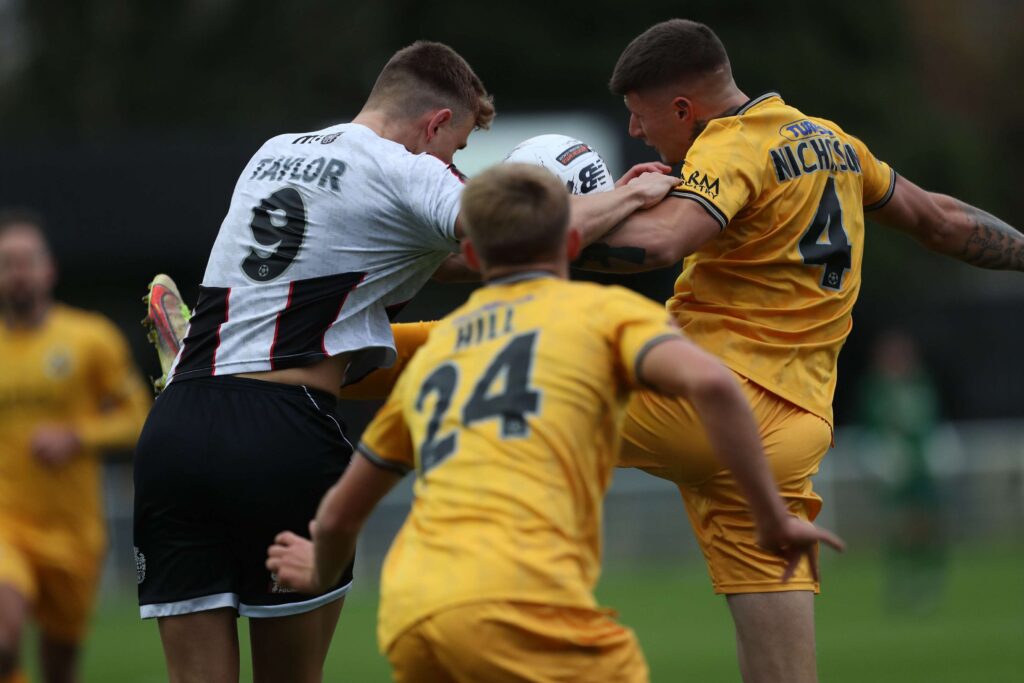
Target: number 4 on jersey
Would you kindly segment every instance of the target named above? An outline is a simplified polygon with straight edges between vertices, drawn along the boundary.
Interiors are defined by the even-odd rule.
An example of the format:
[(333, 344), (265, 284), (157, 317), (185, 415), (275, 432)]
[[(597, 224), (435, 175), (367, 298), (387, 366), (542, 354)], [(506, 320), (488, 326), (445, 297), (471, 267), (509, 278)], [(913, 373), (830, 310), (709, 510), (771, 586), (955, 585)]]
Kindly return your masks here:
[[(501, 422), (501, 438), (527, 437), (529, 430), (525, 415), (536, 413), (539, 405), (539, 392), (530, 388), (529, 384), (537, 332), (516, 336), (495, 357), (475, 387), (463, 410), (463, 422), (465, 426), (491, 418), (499, 418)], [(494, 385), (502, 374), (504, 374), (503, 390), (499, 393), (493, 393)]]
[[(522, 438), (530, 434), (526, 416), (538, 412), (541, 392), (529, 386), (537, 336), (536, 331), (514, 337), (493, 359), (474, 387), (462, 410), (461, 421), (464, 427), (490, 419), (500, 419), (500, 435), (502, 439)], [(424, 440), (420, 447), (420, 464), (421, 476), (445, 460), (456, 450), (458, 433), (454, 431), (442, 436), (438, 432), (451, 403), (457, 387), (460, 372), (453, 363), (445, 363), (434, 370), (421, 385), (416, 404), (416, 411), (424, 411), (428, 395), (436, 394), (432, 416), (428, 423)]]
[[(821, 287), (837, 291), (841, 290), (846, 271), (852, 267), (851, 248), (843, 222), (842, 208), (835, 187), (835, 179), (830, 177), (827, 181), (814, 218), (799, 242), (799, 250), (805, 264), (825, 267), (820, 282)], [(822, 243), (822, 237), (827, 235), (827, 241)]]

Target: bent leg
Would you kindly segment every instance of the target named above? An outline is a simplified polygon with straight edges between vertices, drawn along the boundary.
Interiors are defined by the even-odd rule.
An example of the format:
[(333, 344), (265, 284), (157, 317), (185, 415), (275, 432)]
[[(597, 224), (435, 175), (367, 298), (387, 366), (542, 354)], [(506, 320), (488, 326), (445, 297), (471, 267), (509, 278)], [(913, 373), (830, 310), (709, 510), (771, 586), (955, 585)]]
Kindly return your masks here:
[(236, 611), (232, 608), (222, 608), (174, 616), (160, 617), (158, 621), (160, 634), (166, 660), (170, 683), (237, 683), (239, 676), (239, 653)]
[(74, 549), (74, 562), (53, 563), (38, 570), (39, 593), (35, 612), (40, 634), (39, 656), (43, 680), (47, 683), (71, 683), (76, 680), (81, 648), (87, 633), (99, 583), (103, 554), (94, 548), (84, 546)]
[[(627, 463), (678, 483), (694, 533), (703, 552), (715, 592), (728, 595), (736, 629), (741, 670), (747, 683), (769, 681), (812, 681), (816, 679), (813, 631), (813, 595), (819, 589), (805, 561), (786, 585), (781, 583), (786, 561), (758, 547), (755, 524), (746, 500), (729, 471), (720, 466), (692, 407), (683, 400), (642, 394), (630, 402), (624, 429), (623, 460)], [(776, 396), (744, 378), (736, 376), (757, 420), (768, 463), (789, 511), (802, 519), (813, 520), (820, 509), (820, 499), (812, 490), (811, 479), (831, 442), (831, 429), (824, 420)], [(771, 672), (778, 671), (784, 661), (788, 674), (771, 678)], [(782, 611), (774, 616), (767, 606), (777, 606)]]
[(726, 596), (734, 622), (740, 670), (744, 683), (817, 683), (816, 665), (813, 592), (806, 590), (785, 592), (738, 594)]
[[(29, 557), (12, 539), (0, 538), (0, 683), (21, 683), (27, 680), (19, 669), (21, 639), (30, 610), (38, 596), (38, 587)], [(15, 527), (11, 520), (0, 519), (0, 530), (9, 532)]]
[(0, 683), (19, 680), (19, 660), (22, 634), (28, 611), (28, 602), (22, 593), (9, 584), (0, 584)]
[(78, 642), (68, 642), (44, 634), (40, 636), (39, 654), (44, 683), (73, 683), (77, 680), (76, 675), (80, 652), (80, 646)]
[(266, 618), (249, 618), (254, 683), (319, 683), (322, 679), (324, 663), (344, 601), (343, 597), (308, 612), (289, 616)]

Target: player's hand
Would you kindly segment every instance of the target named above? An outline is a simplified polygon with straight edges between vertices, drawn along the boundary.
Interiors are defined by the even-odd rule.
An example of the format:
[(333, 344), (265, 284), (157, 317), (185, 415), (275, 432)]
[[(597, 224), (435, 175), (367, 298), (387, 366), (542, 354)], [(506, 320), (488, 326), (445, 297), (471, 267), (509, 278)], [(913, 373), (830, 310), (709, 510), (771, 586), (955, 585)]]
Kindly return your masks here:
[(665, 197), (680, 181), (677, 177), (657, 172), (645, 172), (628, 182), (627, 187), (637, 193), (641, 200), (641, 209), (648, 209), (661, 202)]
[(807, 557), (814, 580), (819, 582), (820, 576), (818, 561), (817, 544), (822, 541), (841, 553), (846, 546), (839, 537), (827, 530), (817, 527), (811, 523), (791, 515), (787, 515), (777, 526), (767, 529), (759, 529), (759, 545), (771, 552), (787, 560), (787, 565), (782, 578), (782, 582), (787, 582), (793, 575), (803, 557)]
[(31, 452), (36, 459), (45, 465), (52, 467), (58, 467), (68, 462), (81, 450), (82, 444), (74, 429), (64, 426), (49, 425), (38, 427), (31, 439)]
[(313, 542), (290, 531), (277, 534), (273, 545), (269, 546), (266, 566), (276, 577), (277, 582), (283, 587), (307, 594), (316, 594), (324, 591), (316, 574), (314, 547)]
[(616, 188), (625, 186), (632, 180), (647, 172), (666, 174), (671, 173), (671, 167), (660, 162), (643, 162), (645, 163), (636, 164), (614, 183)]

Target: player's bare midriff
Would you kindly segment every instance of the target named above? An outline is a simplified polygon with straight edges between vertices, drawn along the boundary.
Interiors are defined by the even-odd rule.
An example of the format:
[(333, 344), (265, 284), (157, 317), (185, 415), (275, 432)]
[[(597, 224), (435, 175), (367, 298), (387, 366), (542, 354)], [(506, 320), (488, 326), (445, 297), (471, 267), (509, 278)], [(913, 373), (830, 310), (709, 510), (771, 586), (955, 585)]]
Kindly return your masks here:
[(240, 373), (236, 376), (266, 381), (300, 386), (305, 386), (327, 392), (337, 397), (346, 371), (349, 364), (350, 354), (346, 353), (324, 359), (311, 365), (299, 367), (250, 373)]

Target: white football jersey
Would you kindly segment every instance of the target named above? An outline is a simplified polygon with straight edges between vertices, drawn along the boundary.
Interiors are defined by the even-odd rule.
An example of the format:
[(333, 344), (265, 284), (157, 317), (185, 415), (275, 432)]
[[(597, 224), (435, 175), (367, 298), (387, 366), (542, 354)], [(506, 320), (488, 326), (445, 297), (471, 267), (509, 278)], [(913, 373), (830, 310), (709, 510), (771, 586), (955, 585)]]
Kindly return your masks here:
[(454, 231), (463, 183), (457, 171), (433, 156), (412, 154), (398, 143), (384, 139), (360, 124), (340, 124), (315, 133), (279, 135), (266, 142), (248, 163), (238, 181), (211, 253), (188, 333), (171, 372), (170, 380), (271, 370), (306, 365), (336, 354), (354, 352), (347, 379), (353, 381), (376, 367), (391, 365), (396, 356), (389, 321), (405, 302), (413, 297), (448, 255), (459, 250)]

